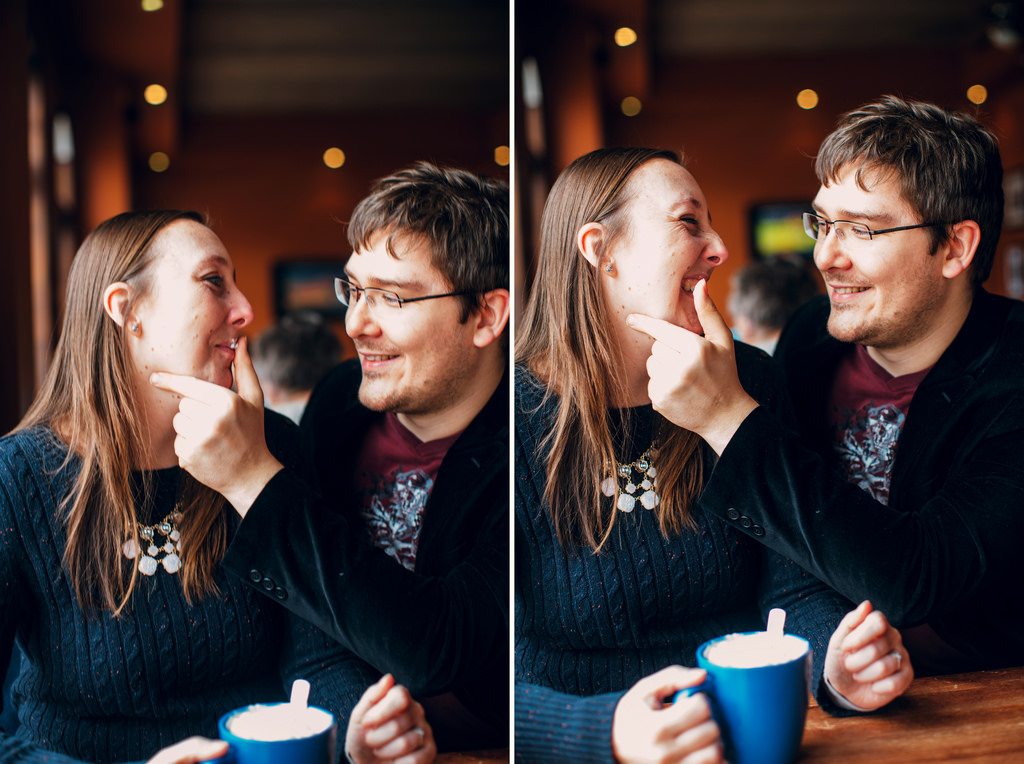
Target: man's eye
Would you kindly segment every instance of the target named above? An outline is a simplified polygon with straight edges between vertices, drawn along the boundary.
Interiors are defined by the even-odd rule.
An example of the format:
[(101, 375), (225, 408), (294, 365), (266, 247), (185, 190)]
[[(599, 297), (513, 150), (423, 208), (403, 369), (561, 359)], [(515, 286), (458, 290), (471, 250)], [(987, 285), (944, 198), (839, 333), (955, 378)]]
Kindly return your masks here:
[(394, 294), (387, 292), (381, 292), (380, 296), (383, 302), (389, 307), (401, 307), (401, 300)]

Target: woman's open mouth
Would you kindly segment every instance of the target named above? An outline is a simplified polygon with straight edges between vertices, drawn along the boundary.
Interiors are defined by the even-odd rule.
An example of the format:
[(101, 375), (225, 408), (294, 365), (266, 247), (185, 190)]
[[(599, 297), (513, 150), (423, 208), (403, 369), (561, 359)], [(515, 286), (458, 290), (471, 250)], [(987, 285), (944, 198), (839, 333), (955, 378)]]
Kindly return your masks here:
[(684, 278), (681, 285), (682, 291), (692, 294), (699, 283), (708, 277), (701, 275), (700, 276), (696, 276)]

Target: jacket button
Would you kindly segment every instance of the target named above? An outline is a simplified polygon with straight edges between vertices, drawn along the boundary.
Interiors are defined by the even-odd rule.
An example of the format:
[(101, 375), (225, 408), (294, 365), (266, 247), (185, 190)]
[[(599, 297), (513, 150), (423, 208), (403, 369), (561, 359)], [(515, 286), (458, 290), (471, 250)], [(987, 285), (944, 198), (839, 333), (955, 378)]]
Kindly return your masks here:
[(733, 520), (737, 520), (740, 516), (740, 511), (735, 508), (729, 508), (726, 513), (728, 519)]
[(262, 582), (263, 575), (261, 571), (257, 569), (251, 569), (249, 575), (250, 580), (256, 583)]
[(761, 526), (754, 524), (751, 529), (754, 536), (761, 537), (765, 535), (765, 529)]
[(277, 587), (273, 593), (275, 598), (282, 601), (286, 599), (288, 595), (286, 590), (281, 587)]
[(274, 590), (276, 584), (272, 578), (268, 577), (264, 577), (262, 581), (262, 585), (265, 590), (269, 592)]
[(748, 516), (742, 516), (740, 519), (740, 525), (744, 528), (749, 528), (753, 525), (753, 521)]

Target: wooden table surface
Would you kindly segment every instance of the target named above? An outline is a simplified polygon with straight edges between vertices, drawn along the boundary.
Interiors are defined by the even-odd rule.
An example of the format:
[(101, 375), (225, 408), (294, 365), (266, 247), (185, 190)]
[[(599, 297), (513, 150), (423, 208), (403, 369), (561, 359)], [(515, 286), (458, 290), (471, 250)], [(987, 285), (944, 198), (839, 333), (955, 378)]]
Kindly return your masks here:
[(497, 749), (499, 750), (458, 752), (439, 754), (435, 759), (435, 764), (503, 764), (510, 761), (509, 749)]
[[(909, 762), (941, 762), (946, 761), (998, 763), (1005, 762), (1024, 763), (1024, 667), (915, 679), (907, 693), (877, 714), (848, 717), (830, 717), (812, 702), (797, 764), (824, 762), (831, 764), (905, 764)], [(440, 754), (436, 764), (504, 764), (510, 761), (510, 750), (499, 750)]]
[(877, 714), (844, 718), (830, 717), (815, 705), (810, 708), (798, 763), (825, 762), (840, 764), (851, 762), (870, 762), (874, 764), (902, 764), (910, 762), (968, 761), (987, 762), (1024, 762), (1024, 667), (917, 679), (904, 695)]

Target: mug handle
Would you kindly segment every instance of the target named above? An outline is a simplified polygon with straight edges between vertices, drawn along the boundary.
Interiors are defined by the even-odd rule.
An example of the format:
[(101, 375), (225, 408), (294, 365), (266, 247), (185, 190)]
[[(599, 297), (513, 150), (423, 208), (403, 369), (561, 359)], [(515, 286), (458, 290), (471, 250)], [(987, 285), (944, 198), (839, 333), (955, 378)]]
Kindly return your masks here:
[(698, 684), (678, 690), (677, 692), (673, 694), (667, 704), (673, 704), (682, 698), (686, 698), (699, 693), (709, 694), (712, 689), (712, 678), (709, 673), (704, 680)]

